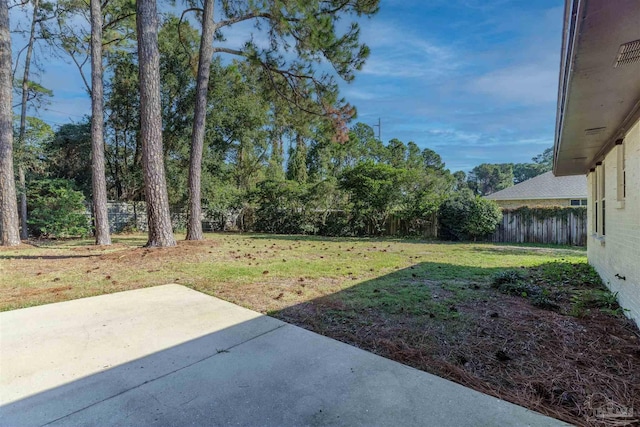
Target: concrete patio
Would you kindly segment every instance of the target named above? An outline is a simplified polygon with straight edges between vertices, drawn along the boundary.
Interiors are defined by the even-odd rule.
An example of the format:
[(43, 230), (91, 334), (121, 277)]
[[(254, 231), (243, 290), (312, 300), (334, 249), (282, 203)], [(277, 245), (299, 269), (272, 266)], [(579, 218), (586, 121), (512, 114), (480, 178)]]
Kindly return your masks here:
[(282, 426), (340, 425), (349, 426), (543, 426), (566, 425), (556, 420), (373, 354), (178, 285), (161, 286), (0, 313), (0, 424), (8, 426), (76, 425), (115, 426), (133, 425)]

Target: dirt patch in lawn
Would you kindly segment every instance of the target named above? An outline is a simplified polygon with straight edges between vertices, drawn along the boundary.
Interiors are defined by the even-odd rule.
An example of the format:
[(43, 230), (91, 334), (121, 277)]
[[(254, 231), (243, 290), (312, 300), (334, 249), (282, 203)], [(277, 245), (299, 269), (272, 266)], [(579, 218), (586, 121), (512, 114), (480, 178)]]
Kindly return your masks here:
[(29, 243), (20, 243), (20, 244), (12, 246), (0, 246), (0, 254), (9, 254), (26, 250), (38, 247), (34, 245)]
[[(176, 247), (160, 248), (136, 248), (124, 247), (128, 250), (122, 251), (116, 251), (100, 255), (100, 259), (104, 261), (116, 261), (124, 259), (129, 265), (138, 263), (143, 264), (151, 259), (166, 260), (183, 260), (191, 257), (200, 258), (207, 254), (207, 249), (212, 249), (219, 245), (216, 241), (178, 241)], [(79, 251), (86, 250), (91, 250), (91, 247), (74, 248)]]
[[(218, 243), (213, 241), (189, 242), (179, 241), (177, 247), (167, 248), (144, 248), (115, 243), (109, 246), (75, 246), (62, 249), (58, 246), (51, 248), (52, 242), (38, 242), (34, 245), (20, 245), (22, 250), (12, 249), (0, 251), (0, 273), (3, 277), (0, 289), (0, 304), (5, 309), (22, 307), (25, 301), (30, 305), (34, 305), (58, 302), (66, 300), (146, 287), (184, 281), (185, 275), (176, 273), (172, 267), (174, 263), (186, 265), (202, 263), (213, 258), (212, 254)], [(2, 272), (8, 273), (5, 277)]]

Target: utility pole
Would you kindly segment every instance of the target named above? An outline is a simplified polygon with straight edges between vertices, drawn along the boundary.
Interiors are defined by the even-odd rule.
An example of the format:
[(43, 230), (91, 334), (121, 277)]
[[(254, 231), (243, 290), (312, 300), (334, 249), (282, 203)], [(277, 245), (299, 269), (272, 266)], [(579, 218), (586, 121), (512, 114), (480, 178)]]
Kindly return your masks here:
[(377, 125), (373, 125), (374, 129), (376, 127), (378, 127), (378, 140), (382, 141), (381, 140), (381, 120), (379, 117), (378, 122), (378, 124)]

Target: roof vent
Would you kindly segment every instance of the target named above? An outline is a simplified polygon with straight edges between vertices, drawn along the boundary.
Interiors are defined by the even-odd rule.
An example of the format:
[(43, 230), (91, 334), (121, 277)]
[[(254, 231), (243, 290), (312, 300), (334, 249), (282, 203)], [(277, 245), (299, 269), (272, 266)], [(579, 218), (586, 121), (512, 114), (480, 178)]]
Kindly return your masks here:
[(595, 128), (585, 129), (584, 134), (587, 136), (597, 135), (603, 132), (607, 128), (605, 127), (597, 127)]
[(629, 65), (640, 61), (640, 39), (635, 41), (629, 42), (621, 45), (619, 49), (617, 58), (613, 68), (616, 68), (620, 66)]

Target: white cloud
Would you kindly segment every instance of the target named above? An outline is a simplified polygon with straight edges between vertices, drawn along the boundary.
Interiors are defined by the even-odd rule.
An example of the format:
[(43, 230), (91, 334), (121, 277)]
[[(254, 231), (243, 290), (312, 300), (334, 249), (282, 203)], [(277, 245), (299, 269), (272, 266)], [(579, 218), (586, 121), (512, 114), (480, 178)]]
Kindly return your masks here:
[(544, 104), (556, 102), (558, 74), (557, 67), (550, 67), (545, 62), (537, 63), (520, 64), (490, 72), (472, 81), (469, 88), (474, 92), (491, 96), (496, 99), (526, 105)]
[[(521, 30), (521, 40), (513, 40), (503, 45), (501, 50), (493, 51), (495, 64), (505, 64), (500, 68), (496, 67), (470, 81), (466, 89), (473, 93), (486, 95), (497, 101), (530, 106), (553, 104), (556, 100), (558, 79), (559, 57), (560, 26), (562, 14), (562, 8), (557, 7), (540, 11), (537, 19), (530, 19), (523, 22), (527, 25)], [(508, 26), (514, 24), (504, 23)]]
[(342, 92), (348, 100), (352, 100), (357, 101), (357, 100), (370, 101), (380, 97), (373, 91), (369, 91), (354, 89), (347, 89)]
[(415, 78), (434, 79), (444, 75), (456, 68), (457, 64), (451, 51), (447, 46), (440, 45), (423, 37), (412, 34), (406, 29), (399, 27), (387, 22), (376, 21), (375, 23), (367, 21), (362, 24), (362, 38), (371, 49), (371, 55), (361, 72), (365, 74), (382, 77)]

